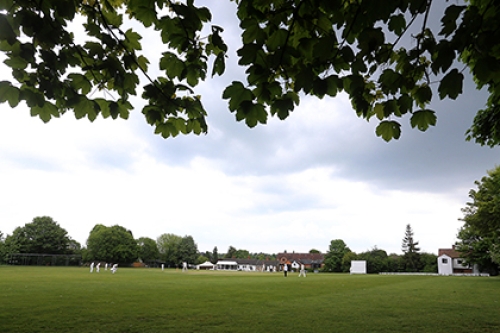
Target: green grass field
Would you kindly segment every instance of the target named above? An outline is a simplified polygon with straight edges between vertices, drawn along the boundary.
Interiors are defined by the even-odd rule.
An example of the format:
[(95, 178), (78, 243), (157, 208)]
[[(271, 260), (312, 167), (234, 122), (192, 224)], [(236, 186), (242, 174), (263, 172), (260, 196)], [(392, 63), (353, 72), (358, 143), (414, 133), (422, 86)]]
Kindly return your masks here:
[(108, 271), (90, 274), (86, 268), (19, 267), (0, 266), (0, 332), (26, 333), (41, 332), (121, 332), (344, 332), (468, 332), (500, 332), (500, 278), (479, 277), (394, 276), (376, 275), (310, 274), (304, 279), (292, 273), (287, 279), (278, 273), (206, 272), (147, 269), (120, 269), (113, 275)]

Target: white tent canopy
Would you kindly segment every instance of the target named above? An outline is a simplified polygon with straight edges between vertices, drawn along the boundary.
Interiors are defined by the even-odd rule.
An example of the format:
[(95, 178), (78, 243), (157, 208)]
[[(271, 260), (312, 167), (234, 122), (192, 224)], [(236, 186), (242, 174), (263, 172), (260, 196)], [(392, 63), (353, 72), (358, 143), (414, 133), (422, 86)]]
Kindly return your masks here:
[(210, 263), (212, 262), (207, 261), (201, 264), (197, 265), (197, 269), (212, 269), (214, 268), (214, 264)]

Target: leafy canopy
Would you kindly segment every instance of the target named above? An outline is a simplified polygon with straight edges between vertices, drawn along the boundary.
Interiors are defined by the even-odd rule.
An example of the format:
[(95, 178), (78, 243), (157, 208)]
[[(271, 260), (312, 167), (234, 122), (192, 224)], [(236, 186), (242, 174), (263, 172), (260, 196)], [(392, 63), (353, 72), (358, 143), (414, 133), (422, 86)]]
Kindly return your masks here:
[(70, 246), (71, 243), (77, 243), (68, 236), (68, 232), (49, 216), (40, 216), (33, 219), (31, 223), (27, 223), (22, 227), (18, 227), (13, 231), (12, 235), (7, 236), (5, 242), (9, 248), (9, 252), (16, 253), (32, 253), (55, 254), (71, 254), (73, 251)]
[(478, 264), (484, 269), (498, 273), (500, 261), (500, 166), (488, 171), (486, 175), (479, 181), (475, 181), (476, 189), (471, 189), (469, 193), (470, 200), (462, 210), (463, 216), (460, 220), (465, 222), (458, 234), (458, 249), (469, 263)]
[(135, 261), (138, 257), (139, 247), (131, 232), (123, 227), (118, 225), (108, 227), (97, 223), (91, 231), (87, 240), (88, 260), (94, 260), (103, 261), (111, 263), (129, 264)]
[(341, 272), (342, 270), (342, 265), (344, 256), (351, 251), (344, 241), (340, 239), (336, 239), (330, 241), (329, 249), (325, 256), (324, 261), (324, 265), (323, 269), (326, 271)]
[[(388, 141), (401, 137), (401, 119), (408, 119), (411, 127), (424, 131), (437, 123), (436, 112), (428, 108), (432, 99), (455, 99), (463, 92), (464, 70), (471, 72), (478, 88), (486, 87), (490, 94), (484, 109), (479, 110), (472, 126), (467, 133), (467, 139), (491, 146), (500, 144), (500, 47), (500, 5), (494, 0), (470, 0), (463, 4), (449, 2), (443, 14), (439, 31), (432, 30), (428, 24), (432, 0), (404, 0), (380, 2), (361, 0), (225, 0), (236, 3), (242, 42), (237, 51), (238, 64), (247, 69), (245, 82), (234, 81), (225, 89), (222, 96), (237, 119), (251, 127), (266, 123), (270, 115), (285, 120), (300, 102), (300, 96), (333, 97), (342, 92), (347, 93), (357, 114), (364, 119), (378, 118), (377, 135)], [(74, 112), (75, 116), (93, 121), (98, 116), (126, 119), (132, 107), (128, 97), (136, 95), (141, 75), (148, 82), (141, 89), (146, 104), (142, 110), (147, 122), (163, 137), (192, 133), (207, 133), (206, 112), (194, 88), (208, 76), (223, 75), (228, 48), (222, 38), (223, 28), (211, 24), (211, 13), (208, 8), (195, 5), (195, 0), (174, 1), (168, 0), (1, 0), (0, 5), (0, 49), (6, 56), (4, 63), (12, 69), (13, 81), (0, 81), (0, 101), (15, 107), (24, 100), (32, 114), (46, 122), (68, 111)], [(126, 17), (158, 32), (164, 47), (159, 63), (162, 76), (151, 78), (148, 71), (149, 60), (142, 53), (141, 34), (124, 26)], [(68, 26), (79, 14), (84, 16), (85, 41), (79, 42)]]

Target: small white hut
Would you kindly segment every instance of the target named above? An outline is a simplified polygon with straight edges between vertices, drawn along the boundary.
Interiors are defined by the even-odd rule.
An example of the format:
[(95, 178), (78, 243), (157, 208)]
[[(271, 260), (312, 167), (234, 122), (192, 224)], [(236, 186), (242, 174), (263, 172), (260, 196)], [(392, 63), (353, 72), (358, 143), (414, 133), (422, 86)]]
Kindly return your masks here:
[(453, 261), (451, 257), (446, 254), (442, 254), (442, 255), (438, 257), (438, 274), (441, 275), (452, 275), (453, 273)]
[(366, 266), (366, 260), (352, 260), (351, 263), (350, 274), (365, 274), (367, 273)]

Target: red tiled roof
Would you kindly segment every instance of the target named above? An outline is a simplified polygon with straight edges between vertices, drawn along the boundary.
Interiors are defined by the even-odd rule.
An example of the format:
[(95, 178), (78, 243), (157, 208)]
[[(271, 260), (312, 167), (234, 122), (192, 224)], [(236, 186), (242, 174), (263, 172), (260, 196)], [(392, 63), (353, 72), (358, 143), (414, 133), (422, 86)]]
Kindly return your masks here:
[(289, 261), (313, 260), (324, 260), (324, 254), (320, 253), (278, 253), (277, 258), (279, 260), (284, 257), (285, 258)]
[(460, 258), (462, 257), (460, 253), (460, 252), (456, 251), (454, 245), (453, 248), (449, 249), (439, 249), (438, 252), (438, 256), (445, 255), (449, 256), (451, 258)]

